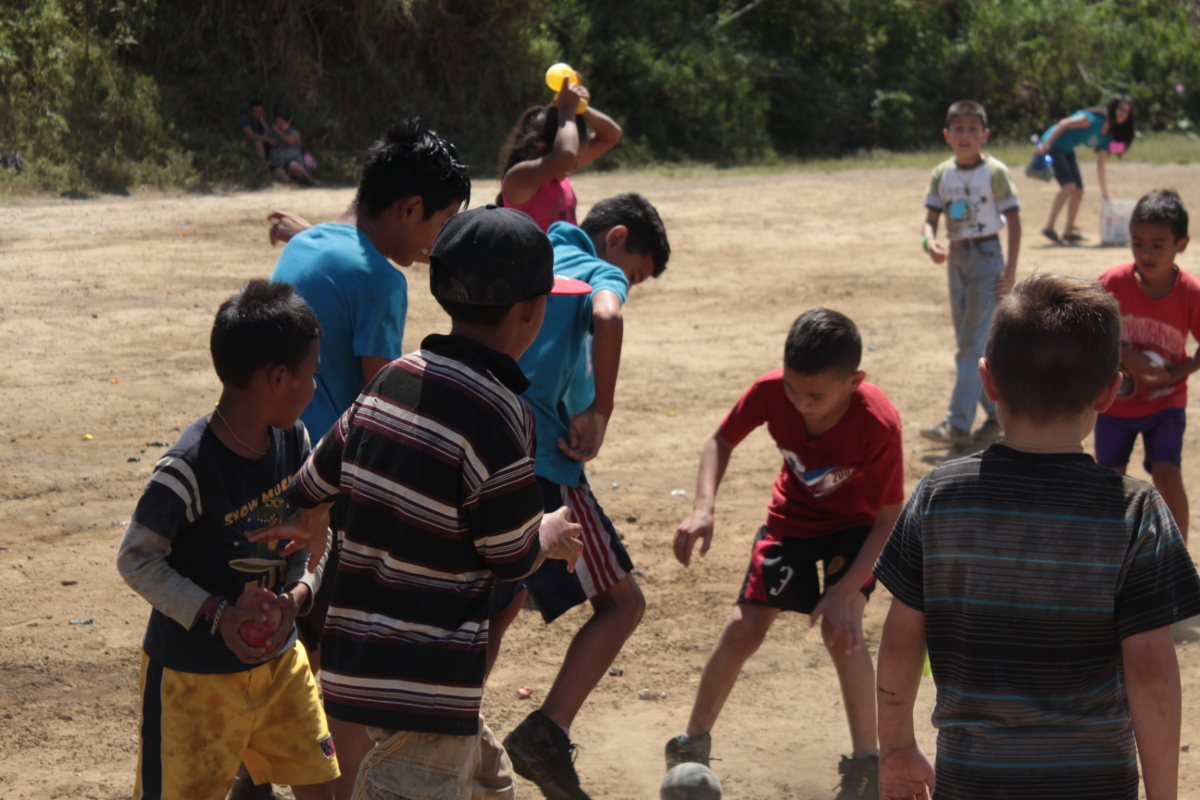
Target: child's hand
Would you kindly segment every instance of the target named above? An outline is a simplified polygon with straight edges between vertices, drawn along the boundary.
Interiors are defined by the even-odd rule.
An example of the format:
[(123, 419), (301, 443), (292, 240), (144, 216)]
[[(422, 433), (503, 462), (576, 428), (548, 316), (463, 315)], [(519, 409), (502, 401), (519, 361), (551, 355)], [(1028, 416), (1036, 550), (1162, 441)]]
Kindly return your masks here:
[(311, 509), (301, 509), (300, 514), (292, 519), (279, 524), (255, 531), (246, 537), (252, 542), (286, 539), (291, 541), (280, 553), (283, 556), (287, 556), (302, 548), (308, 547), (309, 557), (307, 566), (309, 573), (315, 571), (325, 553), (328, 541), (329, 511), (332, 503), (326, 503)]
[(268, 601), (264, 604), (269, 609), (278, 609), (281, 613), (281, 619), (277, 631), (262, 645), (265, 652), (264, 661), (272, 659), (279, 655), (290, 636), (299, 610), (307, 602), (311, 591), (308, 585), (303, 583), (297, 583), (288, 591), (282, 593), (273, 600)]
[(879, 800), (927, 800), (935, 787), (935, 770), (919, 746), (914, 743), (906, 747), (896, 748), (881, 748), (879, 756)]
[(861, 616), (854, 613), (852, 602), (859, 590), (842, 588), (842, 581), (829, 587), (810, 615), (810, 628), (814, 626), (824, 617), (823, 631), (826, 646), (831, 649), (837, 647), (840, 643), (845, 653), (849, 654), (860, 648), (862, 644)]
[(272, 247), (277, 243), (287, 243), (294, 236), (302, 231), (312, 227), (311, 223), (300, 217), (285, 211), (275, 210), (268, 215), (268, 220), (271, 224), (269, 232), (270, 243)]
[(997, 285), (996, 291), (998, 299), (1002, 300), (1010, 294), (1014, 285), (1015, 279), (1015, 275), (1006, 269)]
[(227, 604), (222, 611), (218, 624), (218, 630), (228, 648), (243, 662), (249, 664), (257, 664), (267, 660), (268, 647), (251, 647), (241, 638), (241, 626), (247, 622), (265, 622), (268, 618), (261, 610), (241, 609), (232, 604)]
[(568, 111), (574, 115), (579, 104), (580, 100), (590, 97), (586, 89), (580, 85), (576, 84), (570, 84), (568, 79), (564, 78), (563, 85), (555, 99), (554, 104), (559, 110), (560, 115)]
[(935, 239), (929, 238), (927, 245), (927, 252), (933, 263), (938, 264), (944, 263), (947, 259), (947, 255), (946, 251), (941, 243)]
[(675, 536), (673, 548), (676, 559), (686, 567), (690, 566), (692, 553), (697, 539), (702, 540), (699, 556), (704, 557), (710, 549), (714, 528), (712, 512), (704, 509), (696, 509), (678, 526)]
[(563, 454), (576, 461), (585, 462), (595, 458), (603, 443), (608, 417), (590, 408), (573, 417), (569, 430), (570, 438), (569, 444), (561, 438), (557, 440), (558, 447)]
[(553, 512), (544, 514), (539, 531), (539, 537), (542, 549), (547, 559), (558, 559), (566, 561), (569, 572), (574, 572), (576, 560), (582, 552), (583, 546), (581, 535), (582, 529), (580, 525), (570, 521), (570, 508), (563, 506)]
[(1139, 386), (1146, 388), (1155, 388), (1173, 383), (1172, 376), (1164, 367), (1151, 360), (1144, 351), (1135, 350), (1128, 348), (1123, 350), (1121, 360), (1122, 365), (1128, 373), (1132, 376)]

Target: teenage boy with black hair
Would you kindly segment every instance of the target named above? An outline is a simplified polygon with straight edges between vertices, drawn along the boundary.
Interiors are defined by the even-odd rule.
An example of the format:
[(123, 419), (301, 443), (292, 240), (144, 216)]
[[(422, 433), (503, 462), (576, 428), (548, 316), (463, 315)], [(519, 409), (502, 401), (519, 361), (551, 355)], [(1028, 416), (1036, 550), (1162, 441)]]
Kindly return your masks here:
[(427, 336), (420, 349), (383, 368), (302, 466), (295, 483), (302, 512), (296, 521), (255, 538), (287, 538), (319, 549), (327, 534), (328, 511), (339, 494), (347, 500), (342, 557), (325, 628), (321, 680), (328, 714), (363, 727), (377, 743), (358, 770), (354, 797), (385, 798), (439, 797), (449, 800), (514, 797), (512, 766), (479, 714), (487, 663), (490, 599), (497, 578), (515, 580), (532, 573), (548, 558), (574, 563), (582, 545), (565, 509), (545, 516), (534, 474), (534, 419), (520, 395), (529, 385), (516, 360), (538, 335), (549, 293), (590, 291), (585, 283), (555, 279), (551, 243), (530, 218), (518, 211), (490, 206), (460, 214), (445, 225), (430, 254), (431, 291), (453, 320), (450, 336)]
[[(525, 396), (536, 420), (537, 455), (534, 469), (546, 512), (566, 507), (581, 526), (585, 552), (572, 574), (555, 561), (547, 564), (524, 582), (547, 624), (577, 605), (590, 602), (594, 612), (574, 637), (554, 683), (541, 706), (504, 739), (517, 773), (536, 783), (550, 800), (586, 800), (572, 761), (569, 728), (586, 699), (613, 662), (642, 617), (646, 602), (634, 579), (632, 562), (587, 483), (582, 464), (597, 456), (613, 409), (623, 334), (622, 307), (630, 287), (664, 271), (671, 251), (659, 214), (644, 197), (631, 192), (597, 202), (580, 227), (566, 222), (552, 223), (547, 234), (554, 247), (554, 273), (591, 284), (588, 296), (550, 297), (540, 334), (518, 362), (532, 384)], [(494, 662), (504, 628), (518, 615), (526, 597), (521, 585), (504, 584), (494, 597), (494, 635), (489, 656)]]
[[(1117, 474), (1086, 456), (1082, 443), (1119, 390), (1121, 315), (1116, 302), (1095, 282), (1039, 274), (1018, 284), (996, 313), (980, 368), (985, 390), (997, 406), (1006, 437), (986, 451), (942, 464), (925, 476), (906, 504), (874, 571), (893, 595), (879, 650), (880, 797), (887, 798), (935, 797), (1076, 798), (1090, 800), (1137, 800), (1139, 757), (1148, 800), (1177, 797), (1181, 699), (1171, 623), (1200, 613), (1200, 582), (1178, 529), (1157, 491), (1141, 481)], [(932, 721), (938, 731), (935, 769), (915, 742), (913, 709), (927, 648), (938, 695)]]
[(1134, 262), (1112, 268), (1099, 278), (1102, 286), (1116, 298), (1122, 313), (1122, 369), (1128, 377), (1110, 408), (1097, 416), (1094, 441), (1098, 463), (1124, 473), (1135, 441), (1141, 434), (1145, 452), (1143, 465), (1168, 506), (1186, 543), (1189, 525), (1189, 504), (1181, 473), (1183, 435), (1186, 424), (1187, 377), (1200, 368), (1200, 357), (1186, 355), (1188, 332), (1200, 337), (1200, 281), (1174, 263), (1188, 245), (1188, 213), (1179, 195), (1171, 190), (1155, 190), (1140, 198), (1129, 221)]
[(470, 199), (470, 176), (454, 147), (413, 117), (391, 127), (367, 151), (355, 203), (357, 214), (353, 223), (321, 223), (294, 236), (279, 257), (271, 279), (293, 283), (302, 297), (313, 307), (325, 331), (321, 344), (322, 365), (317, 392), (302, 417), (314, 437), (323, 437), (381, 367), (401, 355), (407, 304), (407, 281), (388, 259), (403, 267), (425, 260), (443, 224)]
[[(304, 646), (297, 642), (294, 619), (310, 602), (316, 577), (304, 570), (310, 554), (302, 549), (286, 558), (275, 543), (253, 544), (246, 534), (296, 513), (284, 490), (309, 453), (309, 438), (299, 416), (313, 394), (321, 328), (314, 314), (289, 284), (252, 281), (219, 308), (211, 336), (211, 354), (223, 388), (216, 410), (195, 421), (157, 463), (121, 542), (116, 564), (124, 580), (153, 606), (144, 641), (140, 684), (142, 707), (135, 798), (223, 799), (243, 760), (255, 784), (291, 784), (297, 798), (329, 798), (329, 781), (339, 776), (334, 749)], [(278, 630), (259, 648), (246, 643), (239, 632), (243, 623), (266, 620), (265, 610), (282, 614)], [(256, 610), (235, 607), (242, 593), (260, 587), (279, 594)], [(323, 548), (310, 559), (315, 572), (324, 553)]]
[[(667, 741), (667, 768), (683, 762), (709, 763), (710, 733), (744, 663), (758, 649), (780, 610), (811, 614), (810, 626), (820, 621), (822, 636), (837, 671), (854, 751), (838, 765), (842, 778), (840, 798), (877, 797), (877, 748), (874, 670), (862, 633), (862, 615), (875, 582), (870, 572), (899, 512), (904, 496), (900, 415), (879, 388), (864, 382), (865, 373), (859, 370), (862, 343), (854, 323), (836, 311), (817, 308), (804, 313), (794, 322), (786, 340), (784, 366), (757, 379), (732, 409), (702, 450), (693, 512), (680, 525), (673, 540), (676, 558), (687, 567), (698, 539), (701, 557), (708, 552), (714, 531), (715, 496), (735, 446), (764, 422), (785, 459), (775, 483), (766, 521), (755, 536), (750, 563), (737, 603), (704, 667), (686, 732)], [(824, 593), (818, 580), (816, 561), (823, 561)]]
[[(980, 150), (990, 137), (985, 108), (975, 101), (961, 100), (949, 106), (943, 137), (955, 154), (933, 169), (927, 192), (921, 244), (934, 264), (946, 263), (952, 318), (956, 340), (956, 377), (947, 412), (940, 423), (920, 431), (921, 436), (936, 443), (955, 447), (998, 440), (1002, 434), (993, 405), (982, 391), (977, 368), (995, 307), (1014, 282), (1021, 238), (1019, 204), (1014, 183), (1006, 164)], [(936, 239), (939, 220), (945, 214), (949, 251)], [(979, 404), (987, 414), (984, 423), (972, 433), (972, 427)], [(1000, 244), (999, 233), (1007, 226), (1007, 258)]]

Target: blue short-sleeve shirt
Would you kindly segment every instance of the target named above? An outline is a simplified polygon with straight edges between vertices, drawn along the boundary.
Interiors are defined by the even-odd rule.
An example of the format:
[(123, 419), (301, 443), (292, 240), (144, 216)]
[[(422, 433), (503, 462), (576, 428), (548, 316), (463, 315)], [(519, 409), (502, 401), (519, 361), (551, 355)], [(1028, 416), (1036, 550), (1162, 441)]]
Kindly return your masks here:
[(360, 394), (364, 385), (360, 358), (368, 356), (393, 360), (401, 356), (407, 304), (407, 284), (403, 274), (378, 251), (370, 239), (354, 226), (340, 223), (322, 223), (295, 236), (282, 252), (270, 280), (292, 283), (316, 314), (324, 331), (319, 346), (321, 359), (314, 396), (301, 417), (314, 439), (323, 436)]
[[(1104, 115), (1088, 110), (1083, 110), (1077, 113), (1085, 116), (1088, 122), (1087, 127), (1065, 129), (1053, 143), (1053, 148), (1071, 152), (1081, 145), (1094, 149), (1107, 149), (1113, 138), (1110, 134), (1103, 134), (1102, 132), (1106, 119)], [(1057, 128), (1057, 123), (1045, 131), (1043, 135), (1043, 140), (1048, 139)]]
[(554, 269), (556, 274), (584, 281), (593, 287), (592, 294), (576, 296), (551, 295), (547, 301), (544, 321), (538, 336), (518, 362), (532, 386), (522, 395), (534, 412), (537, 440), (535, 473), (558, 484), (576, 487), (583, 477), (583, 464), (564, 456), (556, 445), (559, 439), (569, 440), (570, 414), (568, 410), (568, 394), (571, 400), (571, 411), (577, 413), (587, 407), (595, 393), (588, 354), (588, 344), (592, 331), (592, 299), (597, 292), (607, 290), (615, 293), (623, 305), (630, 283), (620, 268), (597, 257), (593, 243), (581, 228), (566, 222), (556, 222), (547, 231), (554, 249)]

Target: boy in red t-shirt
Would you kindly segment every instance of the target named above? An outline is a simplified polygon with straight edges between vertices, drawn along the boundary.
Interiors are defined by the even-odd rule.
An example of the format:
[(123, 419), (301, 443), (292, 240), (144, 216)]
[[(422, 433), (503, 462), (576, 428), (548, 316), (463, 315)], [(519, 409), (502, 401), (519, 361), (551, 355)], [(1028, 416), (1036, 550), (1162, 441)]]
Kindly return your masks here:
[[(711, 740), (709, 733), (746, 660), (757, 650), (780, 610), (811, 614), (811, 626), (821, 621), (823, 639), (837, 670), (853, 745), (853, 755), (841, 761), (842, 791), (838, 797), (877, 797), (877, 733), (874, 672), (870, 654), (863, 645), (862, 615), (874, 582), (871, 571), (905, 500), (900, 416), (880, 389), (864, 382), (865, 373), (859, 370), (862, 343), (854, 323), (839, 312), (813, 308), (794, 321), (786, 342), (783, 368), (763, 375), (746, 391), (702, 450), (693, 512), (680, 524), (674, 539), (675, 556), (686, 568), (699, 538), (703, 557), (711, 545), (716, 490), (737, 444), (764, 422), (785, 459), (774, 485), (766, 523), (755, 536), (749, 568), (736, 605), (704, 667), (686, 731), (666, 744), (667, 769), (681, 762), (708, 763)], [(823, 561), (825, 590), (822, 595), (815, 562)]]
[(1188, 214), (1177, 192), (1157, 189), (1140, 198), (1131, 217), (1130, 230), (1134, 262), (1112, 268), (1100, 277), (1100, 283), (1118, 302), (1122, 317), (1121, 368), (1126, 376), (1117, 399), (1107, 411), (1099, 415), (1094, 430), (1096, 461), (1124, 474), (1137, 435), (1142, 434), (1145, 454), (1143, 465), (1171, 511), (1186, 543), (1189, 513), (1181, 471), (1182, 438), (1186, 423), (1187, 377), (1200, 368), (1200, 359), (1186, 354), (1188, 331), (1200, 339), (1200, 280), (1179, 269), (1174, 260), (1188, 245)]

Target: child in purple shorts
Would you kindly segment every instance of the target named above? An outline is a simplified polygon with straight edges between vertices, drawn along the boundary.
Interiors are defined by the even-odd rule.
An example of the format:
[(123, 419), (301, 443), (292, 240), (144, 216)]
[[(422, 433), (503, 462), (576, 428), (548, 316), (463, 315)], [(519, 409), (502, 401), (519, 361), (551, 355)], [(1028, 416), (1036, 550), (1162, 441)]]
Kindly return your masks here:
[(1143, 436), (1145, 456), (1144, 465), (1175, 519), (1186, 543), (1189, 514), (1181, 473), (1182, 439), (1186, 424), (1187, 376), (1200, 368), (1200, 359), (1186, 354), (1187, 333), (1200, 337), (1200, 280), (1179, 269), (1174, 260), (1188, 245), (1188, 214), (1178, 194), (1170, 190), (1154, 190), (1140, 199), (1131, 217), (1130, 228), (1134, 261), (1108, 270), (1099, 280), (1103, 287), (1118, 300), (1122, 316), (1121, 369), (1126, 376), (1117, 399), (1097, 420), (1094, 433), (1097, 462), (1124, 473), (1137, 435)]

